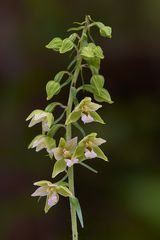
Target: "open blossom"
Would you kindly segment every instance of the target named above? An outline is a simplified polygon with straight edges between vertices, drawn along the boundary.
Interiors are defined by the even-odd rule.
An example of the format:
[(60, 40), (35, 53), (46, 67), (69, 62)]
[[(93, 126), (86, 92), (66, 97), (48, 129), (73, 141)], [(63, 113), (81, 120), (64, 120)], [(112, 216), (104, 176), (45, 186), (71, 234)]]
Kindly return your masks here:
[(48, 136), (41, 134), (43, 135), (39, 135), (34, 138), (31, 142), (28, 148), (36, 148), (36, 150), (37, 152), (43, 149), (47, 149), (45, 150), (51, 155), (49, 156), (53, 156), (53, 149), (55, 148), (56, 144), (54, 139)]
[(59, 143), (58, 147), (53, 149), (53, 153), (56, 160), (58, 161), (64, 159), (64, 162), (65, 160), (67, 166), (70, 167), (74, 164), (77, 163), (78, 163), (78, 159), (74, 158), (72, 158), (72, 155), (76, 148), (77, 144), (77, 137), (74, 138), (66, 142), (64, 138), (61, 138)]
[(52, 113), (41, 110), (35, 110), (27, 117), (26, 121), (31, 120), (29, 124), (29, 127), (31, 127), (37, 124), (38, 123), (42, 122), (42, 128), (44, 132), (48, 132), (52, 124), (53, 124), (54, 118), (52, 114)]
[[(97, 157), (102, 159), (106, 161), (108, 160), (106, 156), (105, 156), (103, 152), (99, 147), (102, 144), (106, 142), (107, 141), (101, 138), (97, 138), (97, 133), (91, 133), (82, 139), (79, 143), (75, 151), (74, 156), (75, 157), (81, 157), (82, 161), (86, 159), (90, 159), (95, 158)], [(84, 157), (84, 158), (82, 157), (83, 155)]]
[(75, 108), (68, 117), (66, 121), (66, 125), (71, 124), (69, 123), (76, 122), (80, 117), (84, 124), (94, 122), (94, 121), (97, 122), (104, 124), (104, 122), (97, 112), (96, 112), (100, 107), (101, 109), (102, 105), (95, 103), (92, 102), (90, 97), (85, 97)]
[(51, 183), (50, 181), (43, 180), (35, 183), (33, 184), (36, 186), (38, 186), (38, 189), (30, 196), (37, 197), (46, 197), (45, 212), (47, 213), (49, 209), (53, 206), (58, 203), (59, 199), (59, 194), (65, 197), (71, 197), (72, 195), (72, 194), (68, 188), (64, 186), (59, 185)]

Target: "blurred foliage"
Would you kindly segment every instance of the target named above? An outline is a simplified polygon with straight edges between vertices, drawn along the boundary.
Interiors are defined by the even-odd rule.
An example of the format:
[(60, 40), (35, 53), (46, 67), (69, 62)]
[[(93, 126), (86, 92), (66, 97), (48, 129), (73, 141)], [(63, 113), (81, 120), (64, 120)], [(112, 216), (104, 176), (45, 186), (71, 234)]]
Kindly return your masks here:
[[(106, 111), (101, 114), (108, 124), (105, 128), (99, 128), (99, 135), (107, 137), (108, 142), (103, 150), (108, 154), (110, 161), (107, 166), (103, 161), (94, 160), (92, 164), (101, 174), (97, 175), (89, 172), (81, 167), (76, 167), (76, 183), (78, 196), (81, 201), (81, 205), (84, 210), (85, 228), (79, 235), (82, 240), (94, 239), (107, 240), (158, 240), (160, 236), (160, 174), (158, 137), (160, 132), (159, 96), (159, 53), (160, 17), (159, 12), (160, 4), (159, 0), (149, 1), (106, 0), (83, 1), (62, 0), (34, 1), (2, 1), (0, 9), (1, 20), (0, 25), (1, 32), (0, 57), (1, 92), (0, 98), (1, 108), (1, 164), (0, 168), (1, 180), (0, 218), (1, 228), (0, 238), (4, 240), (35, 239), (70, 239), (71, 234), (70, 229), (70, 219), (67, 200), (62, 200), (46, 217), (43, 212), (43, 201), (38, 204), (35, 199), (31, 199), (30, 195), (33, 191), (32, 183), (42, 178), (47, 178), (52, 169), (52, 163), (46, 158), (44, 153), (37, 153), (27, 150), (27, 145), (33, 137), (33, 131), (38, 134), (38, 129), (29, 131), (24, 120), (28, 114), (37, 106), (41, 108), (46, 106), (44, 87), (47, 81), (53, 77), (57, 71), (65, 69), (68, 60), (43, 48), (55, 36), (66, 36), (64, 29), (68, 28), (73, 21), (81, 21), (85, 14), (90, 14), (94, 19), (102, 21), (113, 27), (113, 38), (106, 43), (101, 39), (97, 39), (102, 44), (106, 57), (102, 65), (102, 72), (106, 79), (106, 85), (112, 94), (115, 104), (111, 106), (106, 105)], [(63, 91), (61, 96), (65, 102), (66, 92)], [(90, 127), (93, 131), (98, 125), (94, 124)]]

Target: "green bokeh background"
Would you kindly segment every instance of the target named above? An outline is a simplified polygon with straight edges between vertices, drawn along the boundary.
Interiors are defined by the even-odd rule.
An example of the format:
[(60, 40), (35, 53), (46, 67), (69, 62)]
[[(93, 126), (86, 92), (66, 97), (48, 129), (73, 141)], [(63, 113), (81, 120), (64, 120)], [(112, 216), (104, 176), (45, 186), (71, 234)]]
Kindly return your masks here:
[[(39, 126), (29, 130), (25, 121), (26, 116), (35, 108), (44, 108), (46, 104), (45, 85), (48, 80), (52, 79), (55, 73), (65, 68), (68, 63), (68, 56), (60, 56), (44, 47), (53, 37), (58, 36), (66, 37), (66, 29), (70, 27), (72, 21), (82, 21), (85, 14), (89, 14), (96, 20), (102, 21), (113, 28), (113, 40), (100, 39), (96, 31), (94, 36), (102, 46), (106, 57), (102, 64), (101, 72), (105, 77), (107, 86), (116, 104), (110, 105), (105, 104), (101, 113), (108, 125), (104, 126), (97, 124), (90, 125), (90, 130), (97, 130), (100, 136), (106, 138), (108, 142), (103, 148), (111, 161), (107, 164), (99, 159), (93, 160), (92, 164), (99, 172), (98, 176), (77, 165), (75, 171), (76, 177), (76, 191), (81, 203), (84, 214), (85, 226), (84, 230), (79, 229), (79, 240), (160, 240), (160, 170), (158, 136), (160, 132), (159, 110), (160, 76), (159, 71), (160, 43), (160, 2), (156, 0), (136, 0), (132, 1), (124, 0), (65, 1), (59, 0), (48, 0), (44, 1), (32, 0), (25, 1), (19, 0), (2, 0), (0, 4), (0, 66), (1, 92), (0, 96), (1, 112), (1, 150), (0, 173), (0, 240), (26, 240), (30, 239), (49, 240), (71, 240), (69, 205), (67, 199), (61, 199), (58, 205), (45, 216), (43, 210), (43, 199), (39, 204), (29, 195), (34, 191), (33, 182), (43, 179), (50, 179), (52, 168), (52, 161), (47, 158), (44, 152), (37, 153), (27, 150), (27, 146), (30, 141), (39, 131)], [(63, 91), (59, 99), (64, 100), (68, 92)]]

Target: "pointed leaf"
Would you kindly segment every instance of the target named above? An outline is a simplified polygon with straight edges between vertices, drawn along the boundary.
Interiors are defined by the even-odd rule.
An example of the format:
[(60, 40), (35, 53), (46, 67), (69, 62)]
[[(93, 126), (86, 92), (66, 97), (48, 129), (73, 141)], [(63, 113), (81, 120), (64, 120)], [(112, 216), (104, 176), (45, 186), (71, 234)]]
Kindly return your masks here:
[(76, 39), (78, 35), (76, 34), (78, 33), (74, 33), (70, 35), (69, 38), (73, 43)]
[(60, 90), (60, 84), (57, 82), (53, 81), (49, 81), (46, 86), (47, 98), (47, 100), (50, 100), (53, 96), (58, 94)]
[(82, 213), (81, 207), (79, 201), (76, 197), (71, 197), (70, 200), (76, 210), (77, 215), (80, 222), (82, 228), (84, 228), (83, 218)]
[(85, 84), (82, 86), (84, 90), (90, 92), (90, 93), (94, 93), (95, 92), (95, 88), (91, 85), (89, 84)]
[(56, 82), (60, 82), (64, 75), (68, 73), (65, 71), (61, 71), (59, 72), (55, 75), (54, 80)]
[(78, 121), (78, 119), (79, 119), (81, 115), (81, 111), (80, 110), (78, 111), (74, 111), (70, 114), (69, 115), (65, 123), (66, 125), (70, 125), (68, 124)]
[(93, 58), (95, 57), (94, 52), (94, 48), (88, 44), (88, 46), (83, 47), (81, 52), (81, 56), (88, 59)]
[(67, 38), (63, 40), (62, 45), (60, 49), (60, 53), (62, 54), (67, 52), (73, 49), (74, 45), (72, 41), (68, 38)]
[(62, 104), (58, 102), (53, 102), (48, 105), (47, 106), (45, 109), (46, 112), (53, 112), (54, 109), (58, 106), (62, 106)]
[(104, 77), (101, 75), (93, 75), (90, 82), (91, 82), (92, 86), (95, 87), (96, 91), (100, 94), (101, 91), (104, 85)]
[(56, 133), (61, 127), (65, 127), (64, 126), (63, 124), (54, 124), (49, 131), (47, 135), (51, 137), (53, 137)]
[(46, 44), (46, 48), (56, 50), (54, 51), (59, 51), (59, 50), (62, 45), (62, 39), (58, 37), (54, 38), (47, 46)]
[(100, 46), (96, 46), (95, 50), (94, 48), (94, 53), (97, 58), (104, 59), (103, 51)]
[(65, 171), (66, 167), (66, 161), (65, 163), (64, 159), (60, 160), (56, 161), (56, 162), (53, 169), (52, 178), (56, 177), (58, 174), (64, 171)]
[(108, 91), (109, 90), (107, 90), (103, 88), (102, 90), (101, 88), (100, 94), (97, 92), (95, 92), (94, 97), (96, 101), (101, 102), (108, 102), (110, 104), (114, 103), (113, 102), (111, 99), (111, 97)]
[(88, 64), (93, 75), (94, 74), (98, 74), (99, 72), (100, 67), (100, 63), (101, 59), (97, 57), (93, 57), (95, 58), (92, 58), (88, 60)]

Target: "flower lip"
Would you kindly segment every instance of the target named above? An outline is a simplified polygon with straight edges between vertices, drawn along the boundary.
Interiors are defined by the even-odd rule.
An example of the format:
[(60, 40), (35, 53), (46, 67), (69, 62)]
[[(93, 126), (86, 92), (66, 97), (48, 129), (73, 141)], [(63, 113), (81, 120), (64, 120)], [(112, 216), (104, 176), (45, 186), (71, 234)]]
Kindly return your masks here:
[(83, 113), (81, 115), (81, 120), (85, 123), (83, 124), (88, 123), (89, 123), (94, 121), (93, 117), (89, 114), (87, 115)]
[(96, 158), (97, 156), (97, 155), (92, 149), (91, 151), (87, 149), (85, 149), (85, 157), (89, 159)]
[(49, 195), (48, 201), (48, 205), (51, 207), (57, 203), (58, 201), (58, 196), (55, 191), (50, 197)]
[(68, 167), (74, 166), (73, 165), (78, 163), (79, 162), (78, 158), (75, 158), (71, 159), (65, 159), (65, 161)]

